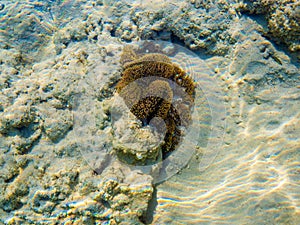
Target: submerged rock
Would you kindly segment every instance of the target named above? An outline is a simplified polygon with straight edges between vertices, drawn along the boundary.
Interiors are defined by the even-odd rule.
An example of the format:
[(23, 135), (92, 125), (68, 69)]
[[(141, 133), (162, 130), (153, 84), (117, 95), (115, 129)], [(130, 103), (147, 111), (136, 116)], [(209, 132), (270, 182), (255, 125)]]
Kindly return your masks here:
[(285, 0), (281, 1), (263, 0), (257, 1), (247, 1), (247, 4), (242, 5), (239, 9), (242, 12), (247, 12), (251, 14), (263, 15), (266, 19), (267, 25), (266, 33), (278, 42), (284, 43), (288, 46), (291, 51), (296, 52), (300, 52), (300, 38), (299, 40), (300, 32), (300, 1), (295, 1)]
[(67, 110), (54, 110), (51, 117), (47, 117), (44, 122), (43, 125), (44, 130), (47, 137), (51, 140), (55, 142), (56, 142), (64, 136), (72, 126), (73, 125), (73, 121), (72, 114)]
[(156, 131), (153, 127), (147, 126), (142, 127), (142, 122), (135, 117), (129, 110), (125, 103), (124, 103), (120, 97), (115, 101), (110, 110), (113, 111), (113, 115), (123, 115), (119, 117), (114, 116), (113, 121), (114, 121), (113, 128), (113, 146), (114, 150), (118, 156), (121, 161), (126, 162), (130, 164), (151, 164), (162, 158), (162, 146), (159, 144), (163, 142), (164, 137), (164, 133), (160, 133)]
[(146, 214), (151, 199), (153, 194), (152, 177), (148, 175), (143, 174), (136, 170), (132, 170), (127, 166), (118, 162), (115, 162), (103, 172), (103, 179), (99, 186), (100, 190), (98, 194), (95, 196), (95, 200), (105, 205), (109, 205), (112, 212), (110, 220), (113, 224), (144, 224), (143, 218)]

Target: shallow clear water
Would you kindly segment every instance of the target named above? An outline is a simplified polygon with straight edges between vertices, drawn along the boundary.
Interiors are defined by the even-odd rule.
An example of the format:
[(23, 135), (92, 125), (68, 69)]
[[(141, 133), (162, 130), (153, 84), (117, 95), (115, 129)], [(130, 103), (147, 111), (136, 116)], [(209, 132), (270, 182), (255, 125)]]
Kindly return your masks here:
[[(188, 1), (75, 1), (0, 1), (0, 167), (0, 224), (52, 224), (56, 221), (67, 224), (296, 224), (300, 221), (300, 124), (299, 59), (283, 44), (278, 44), (266, 38), (263, 31), (265, 24), (258, 24), (256, 20), (238, 12), (234, 2)], [(112, 114), (108, 109), (115, 94), (115, 87), (121, 75), (120, 55), (125, 44), (139, 45), (141, 40), (150, 40), (164, 47), (163, 53), (182, 68), (197, 84), (195, 105), (192, 117), (193, 122), (174, 157), (168, 157), (171, 166), (160, 165), (155, 168), (130, 168), (137, 173), (121, 174), (129, 169), (115, 167), (115, 173), (106, 171), (114, 167), (116, 158), (108, 153), (115, 147), (111, 136), (114, 132)], [(120, 195), (105, 198), (110, 192), (102, 193), (106, 179), (118, 180), (121, 176), (122, 184), (131, 188)]]

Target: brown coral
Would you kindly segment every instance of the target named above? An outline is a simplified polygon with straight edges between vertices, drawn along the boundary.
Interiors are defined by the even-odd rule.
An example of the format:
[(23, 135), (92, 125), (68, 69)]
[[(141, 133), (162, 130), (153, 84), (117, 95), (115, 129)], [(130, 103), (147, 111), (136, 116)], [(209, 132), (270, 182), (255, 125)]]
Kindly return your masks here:
[(123, 67), (122, 77), (116, 87), (117, 91), (124, 100), (127, 106), (134, 115), (146, 125), (152, 124), (159, 130), (161, 124), (153, 122), (153, 118), (158, 117), (162, 118), (166, 125), (166, 134), (162, 148), (164, 157), (166, 157), (167, 153), (173, 150), (180, 141), (182, 134), (180, 127), (187, 127), (191, 119), (191, 111), (194, 100), (195, 84), (191, 78), (177, 65), (173, 63), (166, 55), (155, 53), (151, 53), (142, 55), (138, 55), (130, 46), (125, 46), (120, 60)]

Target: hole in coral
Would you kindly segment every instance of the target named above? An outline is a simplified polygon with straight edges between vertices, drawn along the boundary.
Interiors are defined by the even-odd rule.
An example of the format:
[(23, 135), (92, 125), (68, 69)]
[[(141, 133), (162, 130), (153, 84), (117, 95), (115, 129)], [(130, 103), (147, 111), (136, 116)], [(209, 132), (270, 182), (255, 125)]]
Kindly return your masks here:
[(110, 33), (112, 37), (116, 37), (115, 32), (117, 31), (113, 28), (110, 32)]

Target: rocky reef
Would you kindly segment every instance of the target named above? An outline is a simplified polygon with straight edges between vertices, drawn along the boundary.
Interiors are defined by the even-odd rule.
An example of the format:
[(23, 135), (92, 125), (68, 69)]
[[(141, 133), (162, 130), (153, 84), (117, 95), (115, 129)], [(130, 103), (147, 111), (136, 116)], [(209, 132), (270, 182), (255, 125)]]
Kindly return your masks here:
[(283, 0), (284, 1), (265, 0), (255, 1), (249, 0), (251, 1), (244, 1), (244, 2), (239, 9), (242, 13), (248, 13), (254, 15), (259, 15), (263, 16), (266, 21), (267, 25), (267, 29), (264, 29), (264, 33), (277, 42), (286, 44), (292, 52), (300, 52), (300, 42), (299, 38), (300, 34), (300, 5), (299, 1)]

